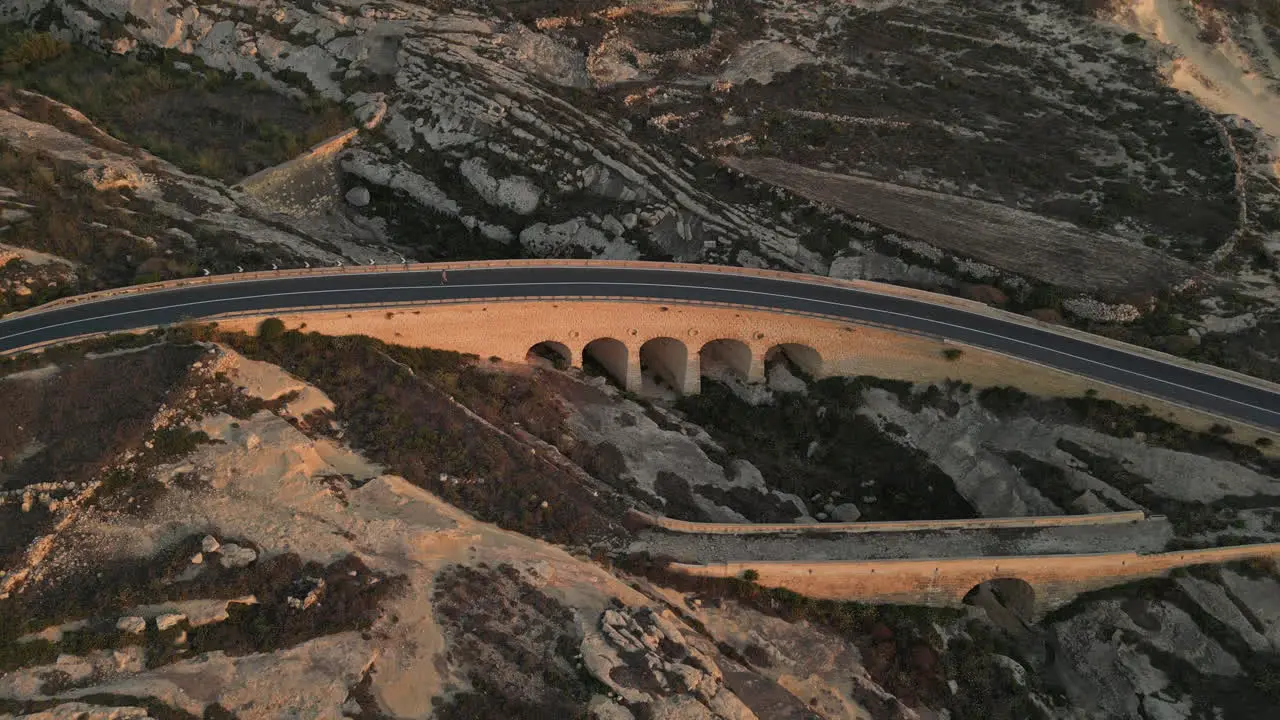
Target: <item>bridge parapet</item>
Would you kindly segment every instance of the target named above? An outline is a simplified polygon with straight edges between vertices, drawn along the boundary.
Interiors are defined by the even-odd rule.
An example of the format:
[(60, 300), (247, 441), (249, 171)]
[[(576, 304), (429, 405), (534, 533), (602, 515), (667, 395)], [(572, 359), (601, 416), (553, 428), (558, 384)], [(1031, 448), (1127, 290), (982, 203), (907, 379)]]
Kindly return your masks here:
[(1079, 594), (1166, 573), (1176, 568), (1249, 559), (1280, 559), (1280, 542), (1141, 555), (1130, 553), (896, 560), (793, 562), (777, 561), (706, 564), (672, 563), (671, 569), (688, 575), (720, 578), (739, 577), (749, 569), (757, 573), (760, 586), (786, 588), (813, 598), (960, 608), (970, 593), (981, 584), (994, 580), (1013, 579), (1024, 581), (1035, 590), (1035, 617), (1067, 604)]

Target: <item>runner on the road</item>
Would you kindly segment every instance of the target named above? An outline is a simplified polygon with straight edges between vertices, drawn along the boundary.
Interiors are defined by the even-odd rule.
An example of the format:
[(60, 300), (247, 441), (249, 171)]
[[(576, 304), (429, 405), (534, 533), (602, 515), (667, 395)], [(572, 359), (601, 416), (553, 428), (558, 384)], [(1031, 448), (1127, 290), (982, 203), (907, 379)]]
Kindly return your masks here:
[(447, 284), (448, 280), (447, 279), (447, 269), (441, 268), (441, 278), (442, 284)]

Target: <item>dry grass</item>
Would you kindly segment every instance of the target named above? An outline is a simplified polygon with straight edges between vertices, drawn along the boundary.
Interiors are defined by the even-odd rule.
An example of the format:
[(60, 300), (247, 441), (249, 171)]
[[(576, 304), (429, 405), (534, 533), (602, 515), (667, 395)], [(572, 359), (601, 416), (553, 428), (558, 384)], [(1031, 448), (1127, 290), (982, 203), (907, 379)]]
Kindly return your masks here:
[(922, 239), (940, 248), (1054, 285), (1082, 291), (1121, 294), (1158, 291), (1192, 274), (1190, 266), (1142, 246), (1004, 206), (855, 177), (823, 172), (770, 158), (725, 158), (724, 163), (737, 170), (843, 212), (860, 216), (909, 236)]

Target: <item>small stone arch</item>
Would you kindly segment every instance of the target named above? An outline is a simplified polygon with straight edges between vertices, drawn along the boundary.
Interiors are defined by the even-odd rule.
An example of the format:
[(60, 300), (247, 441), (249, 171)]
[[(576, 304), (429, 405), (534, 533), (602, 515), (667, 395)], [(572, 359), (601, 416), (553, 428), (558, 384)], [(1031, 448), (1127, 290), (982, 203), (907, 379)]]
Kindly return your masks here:
[(669, 385), (678, 392), (682, 392), (685, 386), (686, 375), (688, 364), (688, 348), (682, 341), (668, 337), (657, 337), (647, 341), (640, 347), (639, 358), (641, 371), (650, 371), (655, 378)]
[(963, 601), (967, 605), (982, 607), (987, 610), (989, 616), (994, 605), (1010, 612), (1023, 622), (1030, 622), (1034, 618), (1036, 597), (1034, 587), (1028, 582), (1020, 578), (1005, 577), (992, 579), (979, 583), (966, 594)]
[(709, 341), (702, 345), (699, 351), (699, 363), (701, 375), (706, 375), (720, 368), (726, 368), (734, 374), (744, 380), (749, 379), (752, 362), (752, 349), (744, 342), (734, 339), (721, 338)]
[(775, 361), (784, 359), (812, 378), (818, 378), (822, 376), (823, 360), (820, 353), (810, 346), (797, 343), (782, 343), (773, 346), (766, 352), (765, 357), (766, 364)]
[(573, 359), (572, 352), (568, 346), (562, 343), (554, 341), (542, 341), (531, 346), (526, 354), (526, 362), (533, 364), (543, 361), (550, 362), (556, 369), (565, 369), (571, 366)]
[(593, 340), (586, 345), (583, 351), (583, 360), (584, 368), (593, 363), (603, 369), (604, 372), (621, 386), (626, 387), (628, 363), (628, 349), (624, 343), (614, 338), (605, 337)]

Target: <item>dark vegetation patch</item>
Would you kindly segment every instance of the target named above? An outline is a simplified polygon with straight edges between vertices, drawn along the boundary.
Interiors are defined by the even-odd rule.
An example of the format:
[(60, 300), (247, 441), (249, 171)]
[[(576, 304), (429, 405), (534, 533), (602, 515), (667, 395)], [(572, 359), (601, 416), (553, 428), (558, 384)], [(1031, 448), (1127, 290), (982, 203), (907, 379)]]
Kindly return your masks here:
[(1199, 344), (1182, 354), (1190, 359), (1231, 369), (1275, 382), (1280, 382), (1280, 322), (1264, 318), (1255, 327), (1233, 333), (1209, 333), (1202, 336)]
[[(644, 576), (662, 586), (697, 595), (705, 605), (734, 600), (760, 612), (792, 622), (806, 621), (831, 631), (858, 647), (870, 678), (909, 707), (949, 708), (954, 717), (1040, 718), (1030, 700), (1034, 677), (1028, 687), (1017, 687), (1008, 681), (1007, 674), (992, 660), (993, 654), (1016, 654), (1007, 640), (971, 622), (966, 629), (969, 638), (954, 638), (946, 649), (937, 627), (954, 627), (965, 614), (959, 610), (900, 605), (880, 605), (813, 599), (785, 589), (763, 587), (748, 579), (694, 577), (671, 571), (664, 560), (634, 553), (618, 561), (621, 568)], [(961, 686), (955, 695), (950, 692), (947, 681), (954, 679)], [(886, 705), (884, 717), (891, 717), (893, 708)]]
[[(270, 566), (250, 590), (260, 601), (252, 605), (237, 604), (229, 607), (229, 620), (192, 629), (189, 638), (191, 652), (196, 654), (219, 650), (235, 655), (272, 651), (293, 646), (313, 638), (341, 632), (368, 629), (381, 612), (382, 601), (403, 587), (403, 579), (372, 572), (353, 554), (326, 566), (314, 561), (303, 562), (291, 553), (264, 561)], [(295, 607), (296, 603), (306, 601), (310, 595), (319, 598), (313, 607)]]
[(402, 247), (415, 259), (422, 262), (519, 258), (527, 255), (514, 236), (510, 241), (496, 240), (486, 237), (479, 228), (467, 227), (457, 217), (428, 208), (404, 193), (384, 186), (364, 182), (350, 175), (344, 175), (344, 181), (348, 187), (359, 185), (369, 190), (371, 201), (365, 212), (372, 216), (386, 219), (388, 230), (398, 247)]
[(217, 335), (219, 339), (252, 358), (273, 363), (323, 390), (337, 404), (336, 417), (346, 429), (344, 440), (403, 477), (490, 523), (559, 543), (588, 544), (625, 533), (619, 522), (623, 509), (620, 500), (596, 493), (560, 467), (529, 452), (528, 447), (483, 425), (451, 402), (451, 398), (500, 429), (517, 424), (553, 444), (566, 437), (563, 411), (557, 399), (533, 378), (488, 371), (458, 353), (390, 345), (362, 336), (333, 337), (289, 331), (272, 342), (238, 333)]
[[(768, 85), (747, 82), (718, 97), (718, 112), (685, 121), (685, 136), (724, 137), (719, 117), (726, 108), (747, 119), (742, 128), (757, 139), (759, 153), (814, 167), (821, 163), (895, 179), (906, 171), (920, 171), (933, 180), (949, 180), (989, 198), (1023, 206), (1091, 228), (1108, 228), (1120, 219), (1131, 219), (1172, 240), (1170, 250), (1187, 258), (1201, 257), (1228, 237), (1235, 225), (1234, 169), (1208, 113), (1164, 85), (1146, 47), (1113, 46), (1115, 39), (1076, 20), (1080, 42), (1065, 44), (1052, 39), (997, 1), (968, 3), (963, 10), (901, 6), (853, 11), (821, 49), (828, 57), (866, 72), (854, 78), (822, 64), (803, 67)], [(1124, 80), (1120, 83), (1091, 83), (1078, 72), (1078, 58), (1100, 63)], [(887, 121), (881, 124), (851, 123), (793, 114), (787, 110)], [(1016, 38), (1039, 47), (1028, 54), (987, 38)], [(1080, 151), (1085, 147), (1103, 149), (1106, 155), (1136, 161), (1133, 166)], [(698, 98), (669, 110), (685, 115), (706, 105)]]
[(1082, 489), (1074, 487), (1063, 469), (1053, 464), (1038, 459), (1019, 451), (1010, 451), (1002, 455), (1036, 491), (1059, 507), (1064, 512), (1070, 514), (1080, 514), (1086, 512), (1078, 507), (1073, 501), (1082, 493)]
[[(872, 420), (856, 412), (863, 403), (862, 392), (870, 387), (882, 387), (910, 404), (916, 397), (910, 384), (862, 377), (824, 379), (811, 384), (807, 394), (779, 393), (772, 405), (749, 406), (722, 384), (704, 378), (702, 394), (681, 399), (676, 406), (692, 422), (705, 428), (731, 456), (748, 460), (760, 470), (770, 488), (808, 498), (837, 490), (854, 501), (864, 496), (875, 496), (875, 503), (858, 503), (865, 520), (935, 519), (975, 517), (975, 510), (956, 490), (952, 479), (930, 462), (924, 453), (901, 443)], [(811, 456), (810, 447), (816, 440), (817, 446)]]
[[(676, 474), (665, 470), (659, 472), (654, 482), (654, 491), (661, 496), (664, 502), (661, 506), (661, 510), (666, 516), (685, 520), (705, 522), (712, 519), (698, 505), (687, 480)], [(698, 494), (705, 494), (706, 488), (700, 486)]]
[[(201, 552), (201, 534), (184, 538), (150, 558), (111, 561), (70, 572), (56, 579), (37, 580), (22, 592), (0, 602), (0, 671), (51, 662), (59, 655), (132, 644), (145, 646), (147, 666), (154, 667), (191, 654), (220, 650), (234, 655), (288, 648), (309, 639), (338, 632), (367, 629), (380, 613), (380, 602), (400, 587), (403, 580), (371, 571), (352, 555), (327, 565), (303, 561), (293, 552), (259, 560), (244, 568), (224, 568), (213, 552), (202, 565), (192, 566), (191, 557)], [(257, 596), (258, 605), (230, 605), (228, 621), (192, 628), (185, 623), (160, 634), (151, 622), (143, 635), (131, 635), (115, 629), (115, 620), (137, 605), (197, 599), (231, 599), (247, 595)], [(18, 644), (16, 637), (56, 624), (83, 617), (93, 619), (87, 629), (67, 633), (59, 644), (41, 640)], [(314, 590), (319, 602), (307, 609), (292, 607), (289, 598), (302, 601)], [(173, 639), (182, 631), (190, 633), (187, 647), (175, 647)]]
[[(181, 452), (200, 440), (178, 429), (151, 433), (151, 421), (158, 410), (184, 378), (201, 349), (165, 344), (121, 355), (91, 359), (83, 357), (88, 349), (113, 345), (112, 341), (59, 348), (48, 357), (35, 359), (22, 356), (8, 360), (11, 368), (32, 365), (41, 360), (60, 365), (57, 375), (41, 381), (0, 380), (0, 407), (4, 407), (5, 419), (0, 426), (0, 489), (13, 490), (36, 483), (86, 483), (98, 477), (108, 463), (128, 449), (142, 450), (143, 441), (155, 435), (161, 444), (151, 451), (156, 460)], [(42, 510), (24, 514), (12, 500), (0, 508), (5, 528), (0, 533), (0, 564), (7, 567), (35, 536), (47, 529), (55, 517)], [(128, 345), (141, 340), (129, 335), (119, 342)]]
[[(714, 486), (699, 486), (697, 490), (699, 494), (715, 503), (729, 508), (746, 517), (762, 522), (788, 523), (795, 521), (801, 510), (793, 503), (757, 489), (736, 487), (727, 489)], [(694, 519), (682, 517), (680, 519)]]
[(447, 640), (447, 658), (451, 667), (458, 668), (468, 679), (472, 689), (436, 701), (436, 716), (444, 720), (468, 720), (481, 717), (558, 718), (586, 717), (586, 705), (592, 695), (606, 691), (604, 685), (590, 676), (577, 658), (581, 641), (573, 611), (527, 582), (516, 568), (505, 564), (493, 569), (483, 564), (477, 567), (454, 565), (443, 570), (436, 578), (433, 608)]
[[(0, 139), (0, 184), (17, 191), (20, 201), (31, 206), (29, 219), (10, 226), (5, 233), (5, 243), (52, 254), (81, 264), (74, 269), (56, 262), (37, 267), (23, 262), (10, 262), (0, 269), (0, 277), (26, 285), (31, 292), (23, 296), (12, 290), (0, 294), (0, 312), (24, 309), (64, 296), (116, 286), (193, 274), (196, 254), (175, 237), (164, 232), (168, 227), (126, 191), (118, 189), (97, 190), (80, 178), (82, 166), (41, 154), (22, 152)], [(8, 105), (8, 93), (0, 86), (0, 101)], [(156, 240), (154, 245), (144, 240), (144, 236)]]
[[(291, 158), (316, 143), (347, 128), (351, 123), (337, 104), (314, 98), (300, 101), (277, 92), (261, 81), (243, 79), (203, 66), (198, 58), (143, 46), (129, 57), (100, 53), (54, 40), (46, 34), (9, 27), (0, 29), (0, 79), (6, 86), (34, 90), (77, 108), (106, 131), (123, 140), (142, 147), (188, 171), (231, 182)], [(173, 64), (179, 61), (196, 67), (183, 71)]]
[(1280, 461), (1266, 455), (1256, 446), (1231, 440), (1229, 426), (1220, 427), (1218, 432), (1193, 430), (1155, 415), (1145, 406), (1126, 405), (1088, 393), (1076, 398), (1056, 398), (1033, 396), (1013, 387), (988, 387), (979, 392), (977, 399), (984, 408), (1002, 417), (1029, 415), (1049, 424), (1064, 423), (1080, 425), (1101, 433), (1121, 438), (1131, 438), (1142, 432), (1146, 444), (1237, 463), (1271, 477), (1280, 477)]

